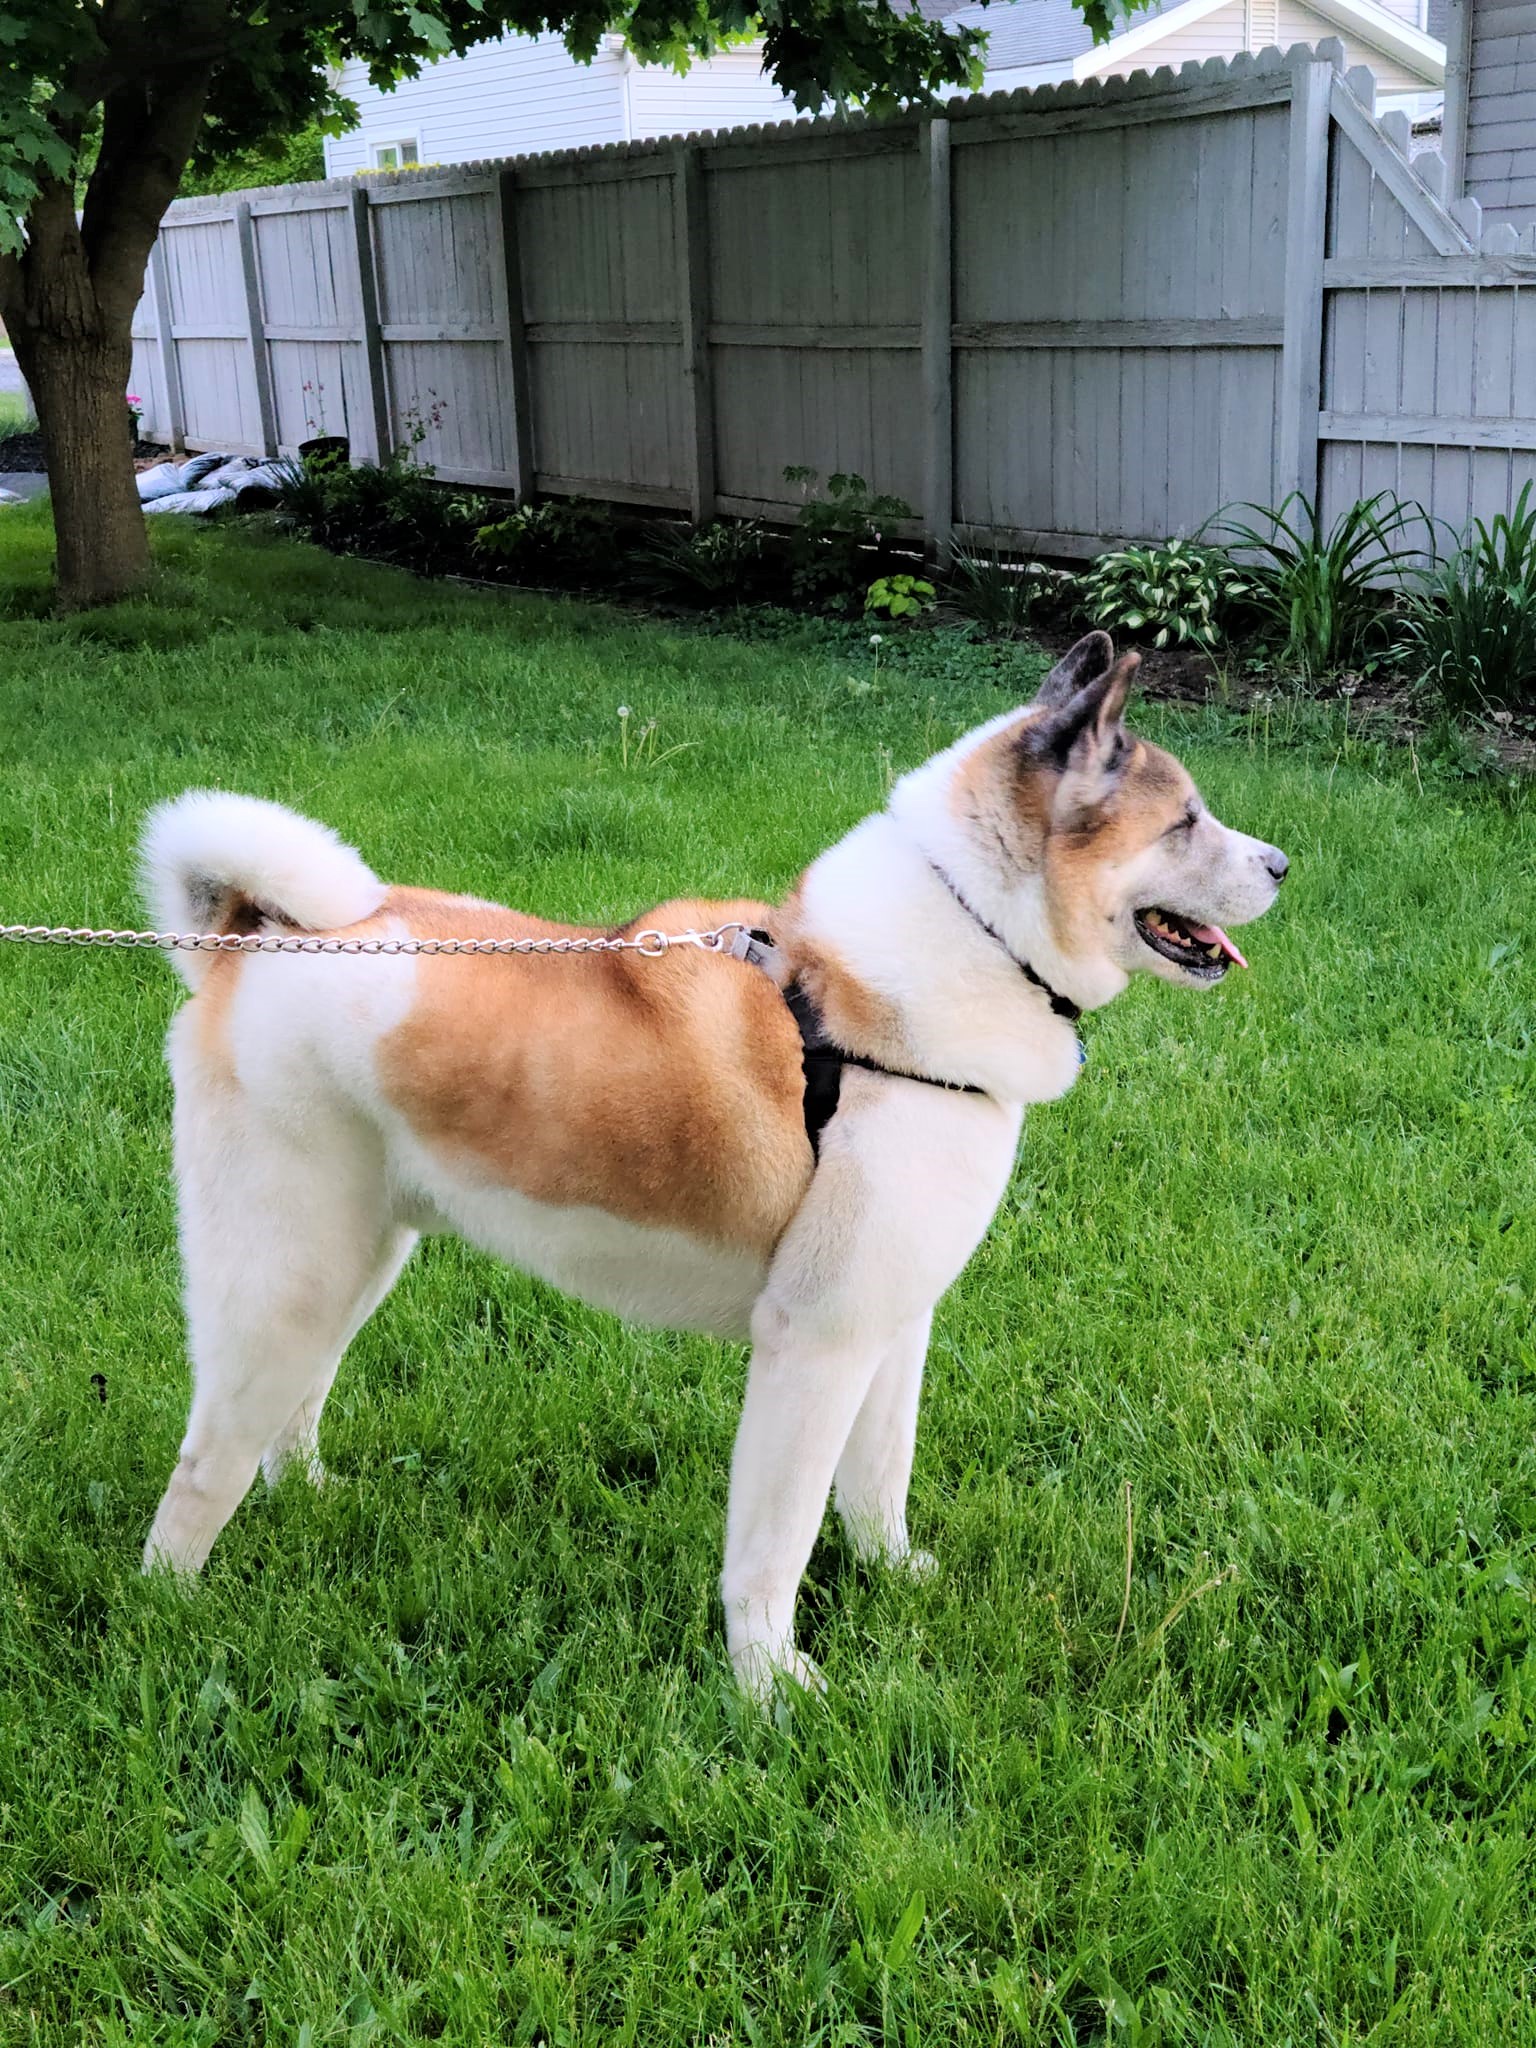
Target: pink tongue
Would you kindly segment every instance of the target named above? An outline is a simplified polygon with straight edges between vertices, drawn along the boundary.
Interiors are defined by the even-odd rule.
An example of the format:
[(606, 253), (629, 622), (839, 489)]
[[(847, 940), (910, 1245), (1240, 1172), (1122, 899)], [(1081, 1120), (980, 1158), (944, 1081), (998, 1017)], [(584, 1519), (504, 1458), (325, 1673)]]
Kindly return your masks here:
[(1212, 925), (1192, 925), (1188, 928), (1195, 939), (1204, 944), (1217, 943), (1234, 963), (1245, 969), (1250, 965), (1222, 928)]

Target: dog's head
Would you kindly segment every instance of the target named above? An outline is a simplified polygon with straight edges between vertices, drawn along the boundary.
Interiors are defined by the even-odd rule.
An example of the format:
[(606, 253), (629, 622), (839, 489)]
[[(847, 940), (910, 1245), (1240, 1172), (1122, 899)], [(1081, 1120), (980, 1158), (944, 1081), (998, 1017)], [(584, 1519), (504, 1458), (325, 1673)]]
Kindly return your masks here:
[(1094, 631), (1079, 641), (1048, 675), (1035, 701), (1022, 716), (1001, 723), (957, 765), (950, 792), (950, 812), (1002, 884), (997, 855), (1037, 894), (1034, 910), (1069, 985), (1091, 990), (1090, 1001), (1108, 999), (1129, 973), (1146, 972), (1189, 987), (1212, 987), (1243, 957), (1224, 929), (1257, 919), (1271, 906), (1289, 864), (1281, 850), (1223, 825), (1204, 805), (1189, 774), (1175, 758), (1130, 732), (1122, 722), (1126, 697), (1140, 657), (1130, 653), (1116, 659), (1108, 634)]

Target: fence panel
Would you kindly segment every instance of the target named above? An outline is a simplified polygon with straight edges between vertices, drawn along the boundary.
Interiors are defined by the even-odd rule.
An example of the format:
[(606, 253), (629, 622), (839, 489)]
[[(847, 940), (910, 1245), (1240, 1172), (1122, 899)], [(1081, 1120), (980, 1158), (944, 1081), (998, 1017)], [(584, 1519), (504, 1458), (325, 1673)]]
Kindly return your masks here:
[(1483, 234), (1476, 204), (1448, 213), (1410, 170), (1388, 125), (1366, 121), (1341, 95), (1341, 115), (1332, 132), (1319, 471), (1323, 514), (1331, 519), (1357, 499), (1385, 491), (1423, 507), (1442, 547), (1472, 519), (1507, 511), (1536, 467), (1536, 258), (1511, 248), (1508, 230)]
[(1224, 505), (1307, 489), (1330, 516), (1358, 496), (1393, 489), (1451, 528), (1509, 506), (1536, 461), (1536, 256), (1507, 225), (1484, 231), (1474, 202), (1445, 208), (1437, 159), (1407, 160), (1406, 122), (1375, 119), (1373, 82), (1329, 46), (950, 103), (941, 118), (814, 123), (178, 203), (168, 213), (135, 335), (134, 378), (155, 432), (237, 450), (344, 431), (358, 457), (407, 442), (443, 479), (681, 510), (791, 516), (801, 497), (785, 467), (854, 472), (908, 501), (941, 558), (952, 533), (1070, 556), (1198, 528)]
[(784, 479), (786, 466), (861, 474), (874, 489), (920, 504), (923, 494), (924, 432), (921, 345), (923, 285), (922, 170), (916, 122), (879, 131), (741, 146), (728, 144), (704, 152), (708, 189), (711, 303), (709, 337), (716, 406), (717, 489), (726, 509), (786, 513), (801, 501), (801, 490)]
[(688, 469), (682, 385), (682, 309), (676, 160), (654, 150), (628, 160), (624, 176), (590, 181), (572, 164), (557, 179), (517, 182), (516, 199), (523, 316), (532, 397), (535, 482), (538, 489), (681, 507), (688, 503)]
[(1114, 540), (1191, 530), (1225, 500), (1267, 496), (1272, 480), (1285, 269), (1286, 109), (1270, 104), (1182, 119), (1172, 94), (1161, 119), (1118, 123), (1115, 103), (1086, 110), (1080, 127), (1037, 137), (1026, 126), (957, 122), (954, 126), (957, 517), (970, 528), (1011, 530), (1032, 541), (1087, 552)]
[(366, 372), (360, 349), (361, 311), (355, 256), (350, 244), (350, 214), (344, 193), (302, 207), (253, 205), (253, 230), (278, 445), (286, 453), (316, 435), (364, 435), (369, 412)]
[(186, 437), (190, 446), (263, 452), (261, 409), (249, 338), (248, 312), (236, 223), (232, 211), (197, 212), (175, 221), (173, 231), (163, 233), (171, 330), (182, 391)]
[(499, 286), (502, 258), (496, 174), (484, 169), (474, 175), (401, 185), (369, 195), (391, 447), (408, 445), (446, 481), (503, 484), (515, 475), (516, 440), (511, 419), (512, 394), (507, 373), (505, 320)]

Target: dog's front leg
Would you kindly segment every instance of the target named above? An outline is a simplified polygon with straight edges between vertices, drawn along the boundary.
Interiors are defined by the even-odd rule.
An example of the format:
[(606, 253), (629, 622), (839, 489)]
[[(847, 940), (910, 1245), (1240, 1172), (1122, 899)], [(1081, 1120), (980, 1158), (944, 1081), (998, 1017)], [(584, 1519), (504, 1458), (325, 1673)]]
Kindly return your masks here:
[(933, 1570), (935, 1560), (926, 1552), (911, 1549), (905, 1512), (915, 1447), (920, 1396), (932, 1317), (925, 1313), (906, 1324), (884, 1352), (836, 1467), (836, 1504), (848, 1538), (860, 1560), (902, 1567), (917, 1575)]
[(722, 1588), (728, 1645), (739, 1683), (765, 1706), (771, 1701), (777, 1674), (808, 1688), (821, 1684), (816, 1667), (794, 1647), (794, 1614), (797, 1591), (819, 1529), (837, 1461), (882, 1359), (880, 1339), (829, 1341), (775, 1309), (758, 1318), (744, 1406), (733, 1455)]

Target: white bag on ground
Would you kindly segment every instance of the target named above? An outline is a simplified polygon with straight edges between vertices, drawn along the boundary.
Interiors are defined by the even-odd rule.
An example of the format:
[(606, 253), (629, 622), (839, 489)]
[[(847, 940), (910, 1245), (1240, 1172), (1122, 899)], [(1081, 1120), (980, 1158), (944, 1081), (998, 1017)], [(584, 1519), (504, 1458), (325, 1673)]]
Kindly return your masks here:
[(187, 488), (183, 480), (183, 471), (177, 464), (166, 462), (139, 473), (137, 479), (137, 488), (140, 499), (145, 502), (164, 497)]

